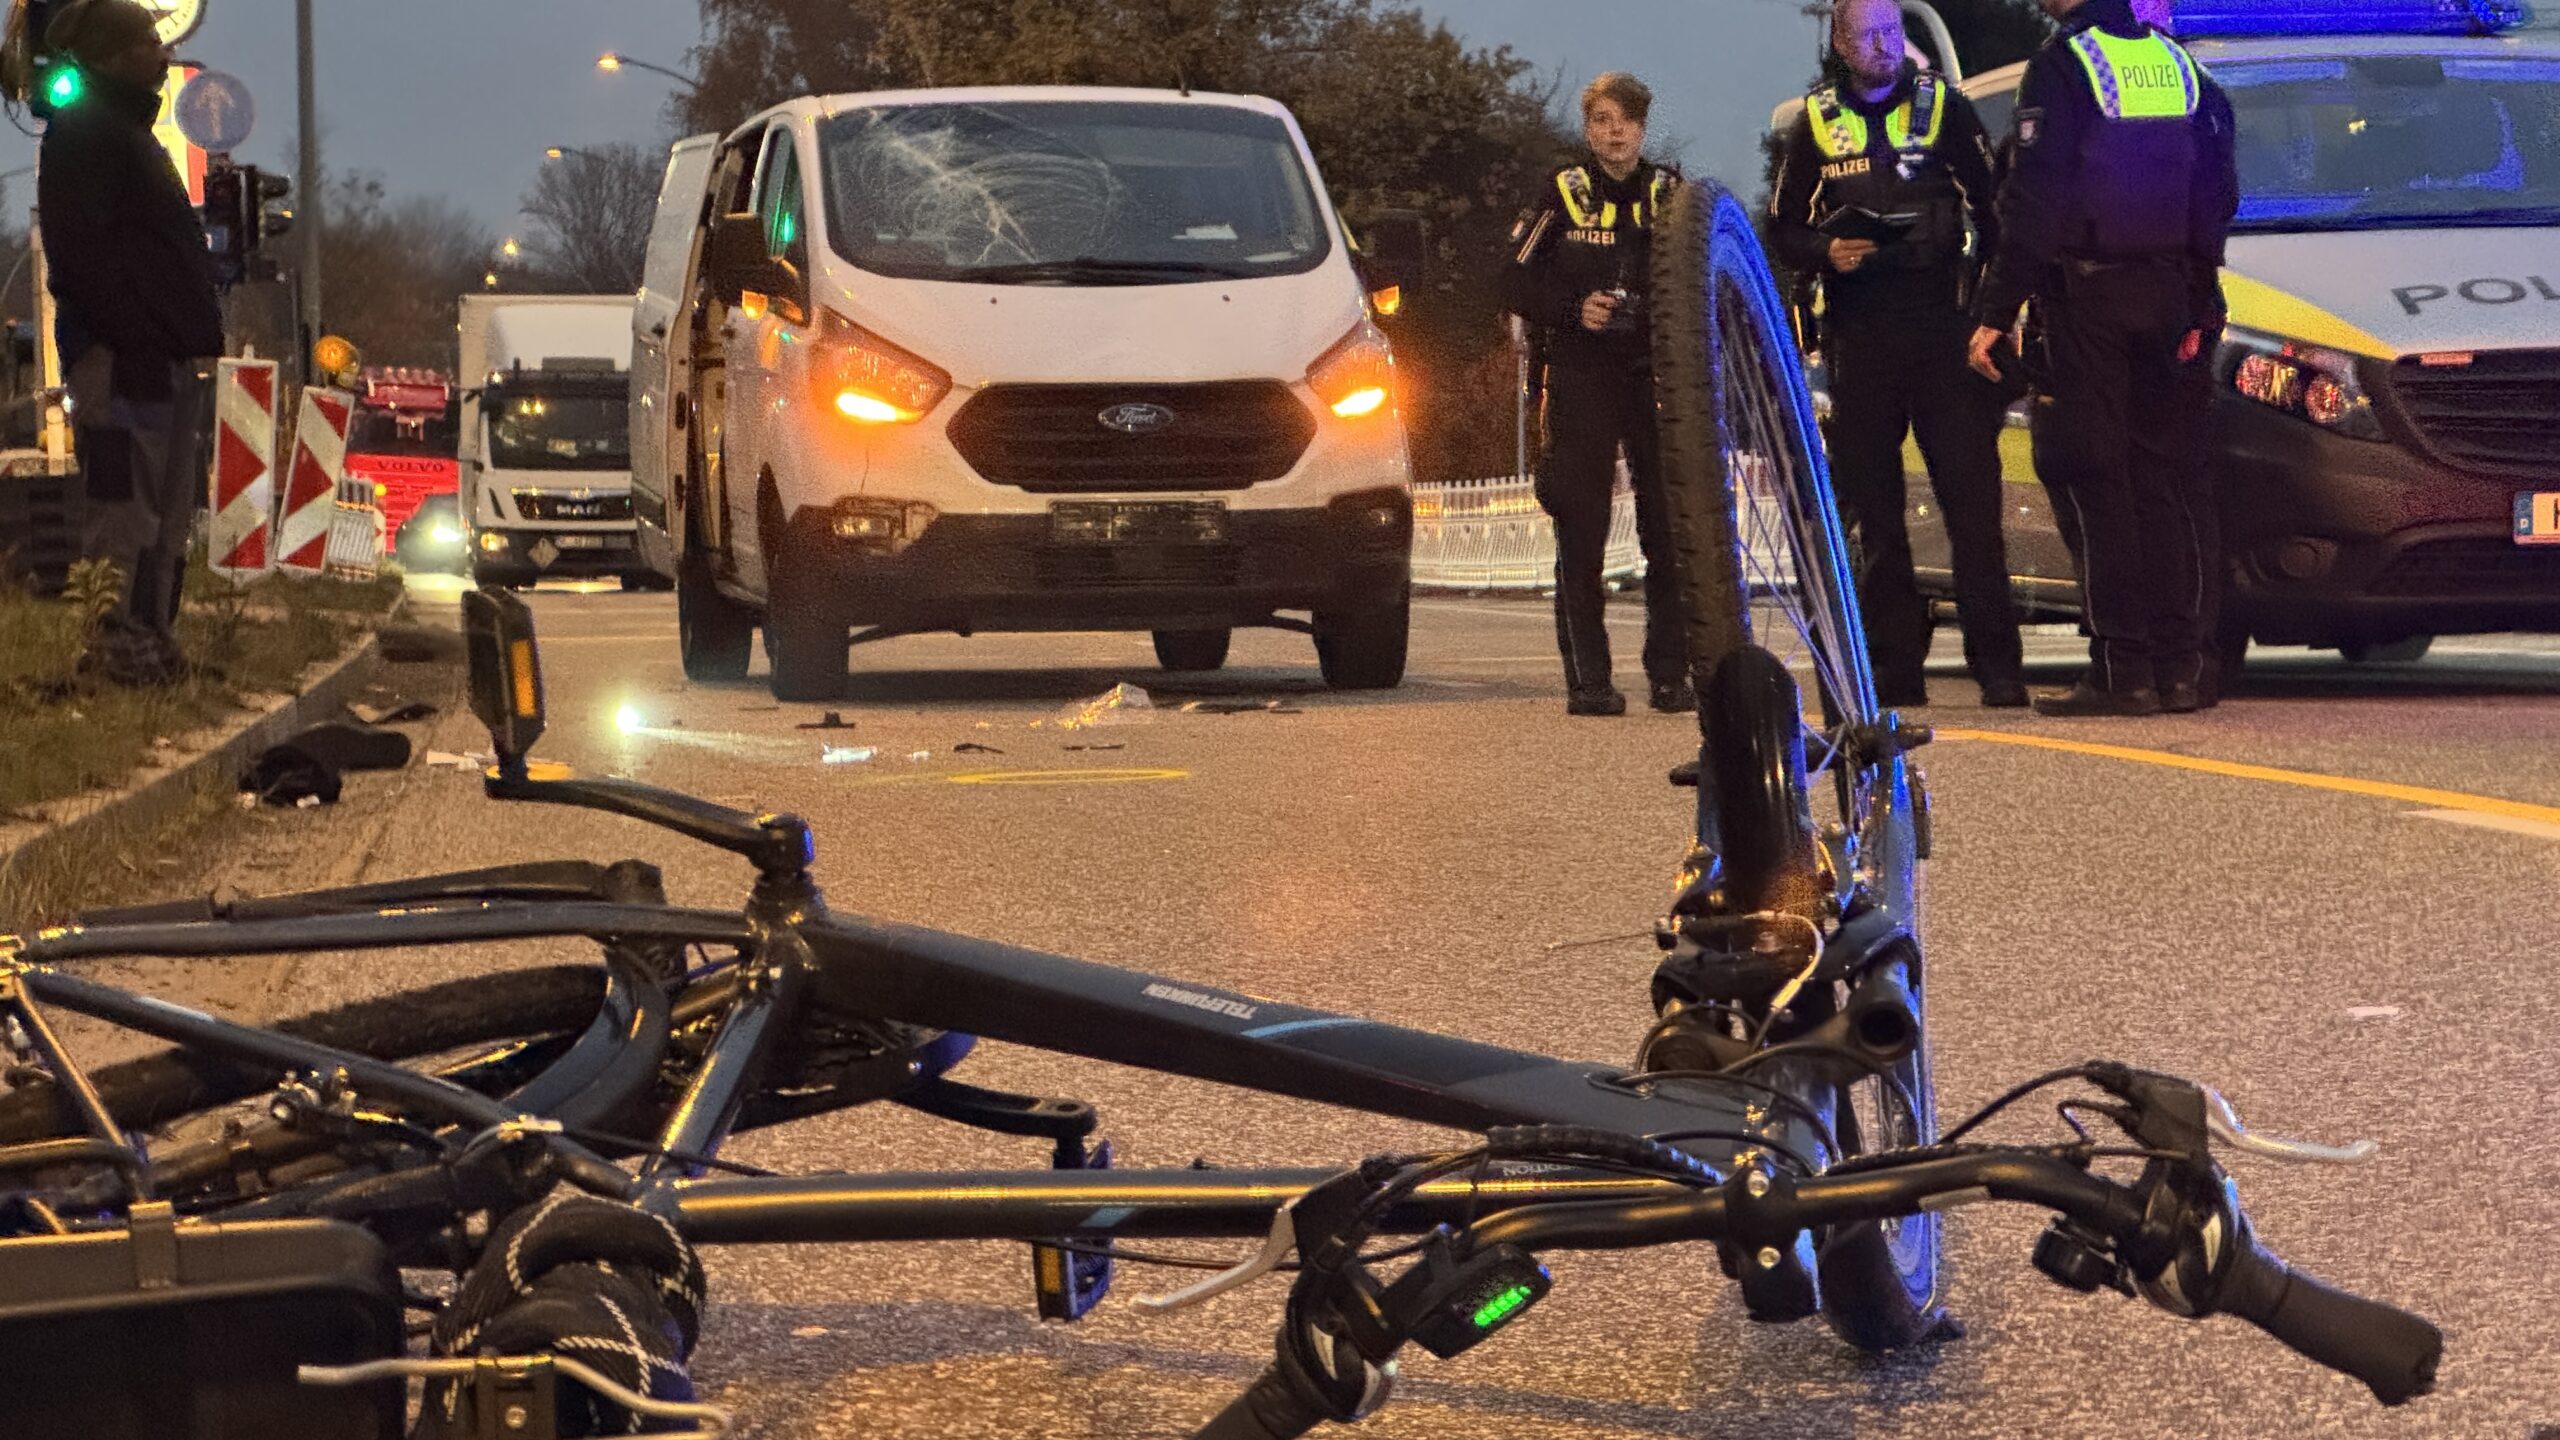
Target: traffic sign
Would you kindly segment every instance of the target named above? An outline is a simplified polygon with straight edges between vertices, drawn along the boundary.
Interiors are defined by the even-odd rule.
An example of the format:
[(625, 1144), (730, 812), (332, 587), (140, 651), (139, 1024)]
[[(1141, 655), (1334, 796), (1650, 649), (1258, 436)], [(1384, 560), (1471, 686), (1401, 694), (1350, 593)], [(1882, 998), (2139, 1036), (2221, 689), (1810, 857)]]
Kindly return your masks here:
[(199, 28), (204, 17), (205, 0), (144, 0), (145, 8), (154, 12), (156, 34), (163, 45), (174, 45), (188, 38)]
[(213, 154), (230, 153), (249, 138), (255, 114), (253, 99), (245, 83), (228, 73), (206, 69), (187, 82), (175, 100), (175, 117), (180, 130), (192, 143)]

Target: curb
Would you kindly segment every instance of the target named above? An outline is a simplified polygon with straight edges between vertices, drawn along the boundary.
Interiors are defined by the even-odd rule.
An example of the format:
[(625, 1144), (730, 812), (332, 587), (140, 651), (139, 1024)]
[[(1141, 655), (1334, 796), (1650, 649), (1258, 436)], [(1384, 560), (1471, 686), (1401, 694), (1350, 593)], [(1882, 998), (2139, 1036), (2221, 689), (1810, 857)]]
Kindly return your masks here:
[(200, 785), (218, 772), (232, 785), (261, 751), (322, 720), (339, 717), (344, 703), (361, 685), (379, 658), (379, 634), (371, 634), (332, 660), (320, 662), (318, 676), (295, 695), (281, 698), (198, 753), (114, 792), (95, 792), (44, 803), (54, 818), (23, 839), (0, 843), (0, 877), (67, 842), (101, 830), (149, 828), (187, 804)]

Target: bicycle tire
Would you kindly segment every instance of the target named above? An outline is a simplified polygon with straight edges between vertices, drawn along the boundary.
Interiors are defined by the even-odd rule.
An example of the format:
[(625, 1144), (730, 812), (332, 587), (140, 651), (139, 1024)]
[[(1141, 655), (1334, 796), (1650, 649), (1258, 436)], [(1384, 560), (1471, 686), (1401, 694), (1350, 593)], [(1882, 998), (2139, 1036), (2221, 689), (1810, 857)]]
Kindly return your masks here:
[[(595, 1017), (602, 999), (606, 973), (601, 966), (565, 965), (470, 977), (277, 1021), (263, 1028), (374, 1059), (394, 1062), (465, 1047), (579, 1031)], [(102, 1067), (88, 1075), (110, 1113), (127, 1129), (154, 1128), (198, 1111), (243, 1100), (277, 1083), (281, 1071), (182, 1050), (165, 1050)], [(0, 1097), (0, 1145), (64, 1134), (66, 1126), (56, 1087), (48, 1082), (25, 1086)]]
[[(1724, 865), (1727, 911), (1800, 910), (1819, 881), (1798, 691), (1775, 645), (1755, 644), (1753, 598), (1762, 591), (1784, 613), (1803, 642), (1825, 727), (1872, 723), (1877, 713), (1842, 535), (1793, 331), (1746, 208), (1723, 186), (1697, 181), (1664, 208), (1652, 241), (1652, 344), (1659, 443), (1702, 739), (1699, 836)], [(1869, 1222), (1834, 1229), (1819, 1252), (1823, 1316), (1840, 1338), (1865, 1350), (1897, 1349), (1936, 1332), (1940, 1219), (1926, 1213), (1886, 1226)], [(1826, 756), (1846, 864), (1879, 877), (1885, 902), (1914, 917), (1916, 859), (1907, 776), (1898, 756), (1872, 765)], [(1925, 1036), (1894, 1076), (1909, 1103), (1905, 1135), (1871, 1134), (1856, 1120), (1852, 1086), (1801, 1098), (1841, 1117), (1840, 1140), (1849, 1152), (1934, 1140), (1934, 1101)], [(1922, 997), (1917, 949), (1901, 960), (1915, 1003)]]

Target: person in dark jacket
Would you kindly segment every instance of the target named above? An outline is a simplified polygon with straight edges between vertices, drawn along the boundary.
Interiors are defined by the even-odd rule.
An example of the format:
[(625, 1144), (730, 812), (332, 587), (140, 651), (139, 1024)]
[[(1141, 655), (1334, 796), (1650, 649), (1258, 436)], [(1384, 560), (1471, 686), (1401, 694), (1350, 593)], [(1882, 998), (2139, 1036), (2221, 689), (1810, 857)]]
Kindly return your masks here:
[(1679, 177), (1641, 158), (1651, 92), (1632, 76), (1613, 72), (1594, 79), (1581, 98), (1590, 159), (1555, 172), (1516, 226), (1507, 306), (1535, 331), (1544, 364), (1543, 410), (1546, 447), (1537, 472), (1535, 492), (1556, 530), (1556, 622), (1572, 715), (1623, 715), (1626, 699), (1615, 687), (1605, 618), (1604, 559), (1614, 501), (1616, 465), (1622, 450), (1633, 482), (1639, 543), (1646, 560), (1644, 665), (1652, 708), (1670, 713), (1694, 709), (1653, 417), (1649, 326), (1645, 313), (1651, 227)]
[(2178, 44), (2135, 18), (2128, 0), (2041, 0), (2064, 30), (2028, 64), (2013, 120), (2016, 163), (2001, 192), (2002, 243), (1976, 308), (1971, 360), (1984, 374), (1994, 373), (1993, 349), (2032, 297), (2040, 312), (2051, 375), (2049, 454), (2065, 478), (2059, 494), (2078, 519), (2091, 670), (2070, 691), (2036, 698), (2038, 713), (2061, 716), (2137, 715), (2200, 709), (2214, 693), (2207, 599), (2221, 564), (2208, 468), (2180, 411), (2199, 392), (2192, 370), (2208, 363), (2222, 322), (2218, 275), (2238, 197), (2231, 109), (2209, 76)]
[(189, 535), (204, 492), (205, 362), (223, 353), (222, 323), (204, 230), (168, 153), (152, 130), (169, 61), (152, 12), (133, 0), (78, 0), (55, 15), (46, 36), (53, 51), (73, 57), (86, 82), (81, 94), (50, 117), (40, 146), (38, 204), (60, 349), (72, 405), (74, 441), (88, 499), (83, 555), (112, 563), (124, 579), (119, 602), (101, 621), (81, 668), (117, 684), (173, 684), (189, 671), (174, 634)]
[[(1827, 437), (1833, 480), (1856, 543), (1859, 599), (1879, 700), (1889, 706), (1924, 706), (1933, 621), (1916, 585), (1906, 520), (1905, 435), (1917, 438), (1949, 541), (1967, 663), (1986, 706), (2025, 706), (2021, 636), (2003, 549), (2000, 438), (2006, 396), (1966, 367), (1967, 303), (1973, 277), (1997, 236), (1989, 143), (1970, 100), (1908, 61), (1898, 0), (1845, 0), (1835, 9), (1828, 75), (1790, 131), (1770, 208), (1770, 235), (1781, 262), (1800, 274), (1819, 276), (1824, 299), (1821, 342), (1832, 405)], [(1841, 221), (1904, 215), (1916, 221), (1889, 238), (1838, 233)]]

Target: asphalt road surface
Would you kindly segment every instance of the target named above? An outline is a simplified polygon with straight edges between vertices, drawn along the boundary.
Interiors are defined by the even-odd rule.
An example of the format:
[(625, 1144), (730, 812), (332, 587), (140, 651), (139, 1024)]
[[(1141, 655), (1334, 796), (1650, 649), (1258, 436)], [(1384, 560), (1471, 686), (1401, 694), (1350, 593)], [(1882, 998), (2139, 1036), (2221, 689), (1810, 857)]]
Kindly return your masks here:
[[(2549, 1279), (2560, 1244), (2560, 1153), (2547, 1128), (2560, 1077), (2548, 1026), (2560, 993), (2560, 643), (2522, 636), (2449, 642), (2417, 665), (2349, 668), (2333, 656), (2262, 649), (2249, 685), (2216, 713), (2138, 721), (2052, 722), (1975, 709), (1945, 634), (1935, 682), (1942, 739), (1920, 755), (1937, 797), (1937, 855), (1925, 874), (1931, 1035), (1946, 1118), (2045, 1068), (2103, 1055), (2208, 1079), (2266, 1133), (2383, 1145), (2361, 1168), (2237, 1167), (2261, 1233), (2299, 1268), (2434, 1317), (2449, 1335), (2439, 1394), (2395, 1413), (2233, 1320), (2190, 1325), (2115, 1295), (2071, 1295), (2028, 1266), (2041, 1214), (1984, 1206), (1952, 1215), (1948, 1298), (1968, 1337), (1889, 1360), (1847, 1353), (1820, 1325), (1750, 1327), (1705, 1248), (1554, 1258), (1555, 1294), (1526, 1320), (1459, 1362), (1407, 1361), (1398, 1400), (1361, 1430), (1380, 1437), (2504, 1437), (2560, 1422), (2560, 1336)], [(553, 708), (549, 758), (811, 818), (832, 904), (1573, 1057), (1624, 1063), (1649, 1016), (1647, 929), (1687, 837), (1689, 797), (1662, 776), (1696, 741), (1689, 717), (1567, 718), (1544, 605), (1482, 598), (1419, 604), (1411, 679), (1389, 695), (1324, 692), (1303, 636), (1245, 633), (1225, 673), (1177, 679), (1157, 672), (1143, 635), (921, 637), (859, 649), (846, 734), (797, 730), (822, 707), (774, 705), (760, 684), (692, 686), (681, 678), (665, 596), (547, 592), (535, 597)], [(1224, 1404), (1266, 1359), (1285, 1283), (1272, 1280), (1171, 1318), (1126, 1303), (1191, 1277), (1124, 1266), (1113, 1301), (1075, 1327), (1038, 1323), (1020, 1245), (727, 1250), (710, 1256), (714, 1310), (695, 1373), (759, 1437), (1182, 1436)], [(356, 777), (340, 806), (273, 817), (225, 863), (253, 889), (565, 855), (660, 862), (680, 904), (735, 904), (743, 865), (608, 816), (496, 807), (458, 770)], [(1441, 1137), (1413, 1127), (1001, 1046), (981, 1046), (962, 1079), (1095, 1101), (1124, 1165), (1332, 1164)], [(732, 1156), (792, 1171), (1041, 1164), (1044, 1148), (877, 1109), (749, 1136)], [(541, 957), (530, 945), (499, 954), (317, 957), (229, 972), (132, 967), (164, 990), (259, 1014)], [(1151, 722), (1062, 734), (1052, 716), (1124, 680), (1154, 693)], [(2067, 683), (2076, 642), (2051, 633), (2030, 642), (2039, 682)], [(1196, 699), (1281, 699), (1297, 713), (1180, 713)], [(443, 750), (486, 748), (458, 714), (420, 734)], [(2000, 1134), (2057, 1135), (2052, 1111), (2020, 1109)], [(822, 744), (875, 749), (868, 762), (820, 764)], [(1632, 667), (1640, 626), (1621, 611), (1621, 667)]]

